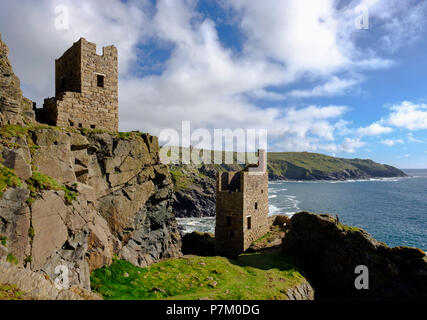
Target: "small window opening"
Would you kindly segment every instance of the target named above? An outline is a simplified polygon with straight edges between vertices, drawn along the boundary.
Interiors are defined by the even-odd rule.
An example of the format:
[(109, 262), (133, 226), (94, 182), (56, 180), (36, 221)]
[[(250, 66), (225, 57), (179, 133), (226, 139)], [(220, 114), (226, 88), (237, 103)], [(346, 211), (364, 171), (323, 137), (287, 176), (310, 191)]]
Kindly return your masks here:
[(256, 211), (258, 208), (258, 204), (259, 203), (255, 202), (255, 207), (254, 205)]
[(230, 230), (230, 239), (234, 239), (234, 230)]
[(232, 222), (231, 216), (227, 216), (227, 226), (231, 226)]
[(247, 217), (247, 227), (249, 231), (251, 228), (251, 217), (249, 217), (251, 216)]
[(70, 120), (69, 119), (69, 123), (71, 127), (74, 127), (74, 122)]
[(91, 130), (92, 129), (95, 129), (96, 127), (96, 125), (90, 125)]
[(79, 123), (79, 128), (83, 128), (83, 124), (81, 123)]
[(98, 87), (102, 87), (103, 89), (104, 85), (104, 76), (102, 75), (97, 75), (97, 85)]

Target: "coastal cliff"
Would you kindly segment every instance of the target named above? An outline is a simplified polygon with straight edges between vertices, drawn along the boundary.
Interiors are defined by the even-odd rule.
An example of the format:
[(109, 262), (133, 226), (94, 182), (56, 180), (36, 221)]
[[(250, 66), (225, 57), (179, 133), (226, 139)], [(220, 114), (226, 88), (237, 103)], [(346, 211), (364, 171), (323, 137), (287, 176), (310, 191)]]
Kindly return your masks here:
[[(17, 268), (17, 272), (2, 272), (0, 283), (31, 283), (35, 286), (40, 282), (37, 275), (44, 275), (50, 282), (58, 276), (56, 266), (65, 266), (69, 273), (69, 285), (90, 290), (90, 271), (111, 264), (115, 256), (141, 267), (149, 265), (161, 259), (181, 256), (181, 239), (172, 209), (173, 186), (169, 168), (160, 162), (158, 141), (156, 137), (140, 133), (114, 133), (98, 130), (60, 128), (37, 124), (31, 101), (23, 97), (18, 78), (13, 72), (8, 56), (8, 49), (0, 38), (0, 242), (0, 261), (2, 269), (6, 266)], [(20, 280), (19, 275), (37, 280), (31, 282)], [(40, 290), (33, 288), (35, 297)], [(48, 288), (44, 293), (55, 292)], [(18, 271), (25, 267), (26, 273)], [(31, 291), (27, 284), (26, 291)]]
[[(316, 294), (315, 299), (394, 299), (427, 298), (427, 258), (425, 253), (419, 249), (407, 247), (395, 247), (391, 248), (373, 238), (365, 230), (347, 226), (337, 222), (336, 218), (329, 215), (318, 215), (304, 212), (293, 215), (289, 224), (289, 229), (283, 240), (283, 249), (285, 254), (293, 257), (297, 261), (297, 265), (304, 270), (309, 281), (314, 287)], [(357, 275), (354, 270), (360, 265), (368, 267), (368, 289), (356, 289), (355, 282)]]
[(7, 126), (0, 129), (1, 153), (3, 157), (0, 176), (3, 194), (0, 203), (0, 234), (5, 241), (4, 256), (13, 257), (18, 265), (28, 266), (31, 270), (41, 272), (53, 278), (56, 266), (65, 264), (69, 269), (72, 283), (90, 289), (89, 275), (90, 271), (111, 263), (114, 255), (140, 266), (146, 266), (164, 257), (180, 256), (180, 238), (171, 205), (172, 183), (168, 168), (159, 163), (157, 138), (144, 134), (132, 133), (123, 138), (116, 134), (89, 132), (82, 134), (71, 131), (43, 126), (33, 127)]

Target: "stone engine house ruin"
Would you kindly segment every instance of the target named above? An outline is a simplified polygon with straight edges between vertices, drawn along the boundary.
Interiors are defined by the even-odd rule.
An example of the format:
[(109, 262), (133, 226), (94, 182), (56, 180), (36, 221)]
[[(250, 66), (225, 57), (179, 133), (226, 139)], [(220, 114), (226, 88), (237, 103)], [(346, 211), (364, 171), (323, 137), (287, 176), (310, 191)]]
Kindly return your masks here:
[(259, 161), (258, 168), (252, 168), (248, 167), (244, 170), (239, 172), (218, 172), (216, 200), (215, 250), (217, 254), (232, 257), (244, 252), (248, 249), (253, 242), (268, 232), (268, 174), (266, 168), (266, 154), (264, 150), (259, 150)]
[(102, 56), (96, 53), (96, 44), (89, 42), (85, 39), (81, 38), (59, 58), (55, 62), (55, 97), (45, 99), (43, 109), (36, 109), (37, 121), (55, 126), (95, 129), (101, 129), (114, 132), (118, 131), (118, 52), (115, 46), (104, 47)]

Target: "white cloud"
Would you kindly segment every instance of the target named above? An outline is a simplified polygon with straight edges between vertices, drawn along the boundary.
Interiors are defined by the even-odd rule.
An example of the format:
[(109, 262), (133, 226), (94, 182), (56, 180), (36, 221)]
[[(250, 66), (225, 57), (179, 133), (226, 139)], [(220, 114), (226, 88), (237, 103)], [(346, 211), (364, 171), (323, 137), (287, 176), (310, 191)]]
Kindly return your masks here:
[(321, 85), (315, 86), (314, 88), (307, 90), (293, 90), (287, 94), (288, 96), (298, 98), (317, 97), (342, 95), (346, 93), (348, 89), (361, 82), (356, 79), (341, 79), (335, 76), (333, 76), (329, 81)]
[(405, 142), (401, 139), (394, 140), (390, 139), (385, 139), (387, 140), (382, 140), (381, 143), (385, 145), (390, 147), (395, 145), (398, 144), (402, 144)]
[(420, 130), (427, 129), (427, 104), (416, 104), (409, 101), (404, 101), (400, 104), (394, 105), (390, 107), (391, 113), (385, 121), (387, 123), (390, 125), (401, 128), (405, 128), (411, 130)]
[(423, 141), (414, 137), (412, 132), (411, 132), (409, 133), (408, 133), (407, 137), (409, 142), (416, 143), (422, 143)]
[[(221, 1), (226, 8), (232, 9), (237, 27), (244, 33), (241, 52), (226, 47), (219, 38), (215, 22), (199, 13), (196, 0), (160, 0), (153, 6), (150, 0), (94, 0), (89, 2), (81, 0), (39, 0), (36, 7), (33, 0), (12, 1), (4, 0), (0, 3), (0, 27), (4, 39), (11, 48), (11, 57), (16, 72), (21, 78), (25, 94), (39, 102), (54, 92), (54, 61), (75, 41), (82, 36), (101, 46), (115, 44), (119, 49), (120, 77), (119, 81), (120, 117), (120, 130), (140, 130), (158, 134), (163, 128), (180, 128), (180, 120), (191, 120), (193, 128), (267, 128), (276, 145), (291, 150), (322, 150), (336, 152), (353, 152), (365, 144), (358, 138), (352, 138), (344, 117), (347, 108), (342, 106), (292, 106), (281, 104), (259, 107), (251, 98), (280, 102), (289, 95), (297, 98), (342, 95), (362, 81), (363, 70), (389, 67), (392, 63), (371, 50), (358, 50), (356, 43), (358, 31), (354, 30), (353, 4), (337, 9), (336, 1), (330, 0), (309, 1), (305, 0), (273, 1), (243, 0)], [(162, 73), (140, 76), (132, 71), (141, 67), (137, 48), (147, 40), (152, 41), (154, 45), (171, 49), (162, 66)], [(70, 9), (71, 26), (67, 32), (54, 29), (54, 6), (65, 3)], [(275, 90), (300, 81), (310, 83), (314, 87), (288, 93)], [(373, 10), (375, 17), (384, 14), (381, 10)], [(340, 135), (341, 141), (336, 141), (336, 134)]]
[(353, 153), (358, 149), (365, 145), (366, 143), (357, 138), (345, 138), (343, 143), (342, 143), (340, 147), (340, 151), (344, 151), (349, 153)]
[(374, 136), (391, 133), (393, 130), (392, 128), (383, 126), (380, 124), (376, 122), (367, 127), (362, 127), (357, 130), (357, 133), (361, 136)]
[[(3, 39), (10, 48), (10, 56), (15, 72), (20, 78), (26, 94), (31, 99), (41, 102), (45, 98), (54, 94), (54, 63), (71, 45), (81, 37), (85, 37), (89, 41), (97, 43), (99, 51), (104, 46), (115, 44), (120, 51), (119, 68), (121, 75), (127, 74), (131, 63), (136, 60), (135, 49), (136, 45), (140, 42), (147, 27), (147, 18), (143, 10), (144, 1), (128, 1), (126, 4), (118, 0), (97, 0), (93, 1), (75, 0), (39, 0), (36, 5), (33, 0), (23, 0), (19, 1), (0, 1), (0, 29), (3, 34)], [(64, 5), (68, 8), (70, 25), (68, 30), (56, 30), (55, 25), (55, 8), (59, 5)]]

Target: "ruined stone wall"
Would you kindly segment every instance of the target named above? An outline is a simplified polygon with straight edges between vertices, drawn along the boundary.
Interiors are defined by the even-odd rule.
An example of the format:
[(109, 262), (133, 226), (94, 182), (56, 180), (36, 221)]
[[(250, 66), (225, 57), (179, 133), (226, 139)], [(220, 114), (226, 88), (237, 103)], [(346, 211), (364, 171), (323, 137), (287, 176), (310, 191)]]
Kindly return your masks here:
[[(72, 46), (61, 58), (56, 61), (56, 97), (54, 105), (48, 99), (45, 104), (39, 120), (46, 123), (62, 127), (74, 127), (96, 129), (101, 129), (114, 132), (118, 131), (118, 56), (117, 49), (113, 46), (104, 47), (102, 56), (96, 54), (96, 45), (82, 38)], [(100, 83), (99, 77), (103, 78)]]
[(216, 207), (215, 249), (218, 254), (229, 256), (234, 256), (247, 250), (253, 242), (261, 237), (268, 232), (268, 175), (266, 171), (253, 174), (247, 171), (241, 171), (239, 172), (233, 172), (219, 173), (217, 182)]
[[(242, 213), (243, 209), (243, 192), (221, 191), (217, 191), (216, 214), (215, 239), (215, 250), (217, 254), (228, 256), (234, 256), (244, 251), (243, 245), (244, 241), (244, 230)], [(228, 225), (227, 218), (228, 216), (231, 221), (231, 225)], [(235, 235), (231, 238), (231, 232)]]
[(63, 54), (63, 56), (55, 61), (55, 87), (56, 97), (60, 96), (62, 92), (81, 92), (82, 83), (81, 82), (81, 66), (82, 62), (81, 58), (82, 46), (82, 41), (79, 41), (76, 43)]
[[(244, 243), (243, 247), (245, 251), (256, 240), (263, 236), (268, 230), (268, 174), (266, 173), (259, 175), (252, 175), (248, 172), (243, 172), (243, 192), (244, 196), (243, 203), (243, 209), (244, 237)], [(251, 222), (251, 229), (248, 229), (248, 216), (250, 216)]]

